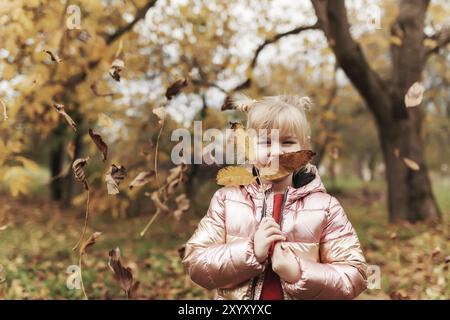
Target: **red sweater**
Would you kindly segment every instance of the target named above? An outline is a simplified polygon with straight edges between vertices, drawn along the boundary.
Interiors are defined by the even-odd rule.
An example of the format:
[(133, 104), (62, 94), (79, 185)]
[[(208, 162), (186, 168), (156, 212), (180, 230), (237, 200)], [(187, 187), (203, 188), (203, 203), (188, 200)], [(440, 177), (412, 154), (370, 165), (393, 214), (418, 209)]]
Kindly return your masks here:
[[(281, 284), (279, 276), (272, 270), (272, 266), (270, 262), (270, 258), (272, 254), (275, 243), (272, 243), (269, 252), (269, 262), (268, 267), (265, 274), (260, 300), (283, 300), (283, 296)], [(280, 219), (281, 207), (283, 198), (283, 194), (274, 194), (274, 210), (273, 217), (278, 224)]]

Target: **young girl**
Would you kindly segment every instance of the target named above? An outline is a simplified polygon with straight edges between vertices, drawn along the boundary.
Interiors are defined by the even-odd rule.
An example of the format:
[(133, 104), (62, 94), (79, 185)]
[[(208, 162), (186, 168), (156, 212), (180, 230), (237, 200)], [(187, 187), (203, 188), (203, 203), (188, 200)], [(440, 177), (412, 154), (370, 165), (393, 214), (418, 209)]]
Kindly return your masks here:
[[(285, 299), (354, 299), (367, 287), (366, 265), (357, 235), (339, 202), (327, 192), (314, 165), (309, 164), (292, 174), (272, 181), (261, 179), (249, 185), (234, 187), (224, 187), (215, 192), (207, 212), (200, 222), (197, 229), (186, 245), (183, 263), (192, 280), (204, 288), (216, 290), (216, 299), (280, 300)], [(310, 130), (304, 111), (309, 105), (309, 99), (289, 96), (274, 96), (246, 104), (243, 110), (247, 112), (247, 128), (255, 129), (278, 130), (279, 141), (270, 141), (270, 135), (258, 136), (256, 148), (266, 147), (270, 152), (258, 157), (253, 171), (255, 176), (258, 166), (281, 154), (309, 148)]]

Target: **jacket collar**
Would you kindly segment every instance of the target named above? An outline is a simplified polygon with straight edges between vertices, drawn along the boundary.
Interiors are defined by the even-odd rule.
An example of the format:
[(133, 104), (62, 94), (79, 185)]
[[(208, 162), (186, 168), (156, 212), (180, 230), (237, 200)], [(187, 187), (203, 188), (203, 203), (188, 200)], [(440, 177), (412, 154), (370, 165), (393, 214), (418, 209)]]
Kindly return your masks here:
[[(307, 166), (293, 173), (293, 180), (292, 182), (293, 186), (288, 186), (286, 204), (289, 204), (311, 193), (320, 192), (327, 192), (318, 173), (316, 166), (309, 163)], [(262, 184), (259, 183), (259, 179), (251, 184), (243, 186), (253, 199), (263, 199), (264, 197), (263, 191), (272, 190), (272, 183)], [(309, 171), (307, 169), (308, 167)]]

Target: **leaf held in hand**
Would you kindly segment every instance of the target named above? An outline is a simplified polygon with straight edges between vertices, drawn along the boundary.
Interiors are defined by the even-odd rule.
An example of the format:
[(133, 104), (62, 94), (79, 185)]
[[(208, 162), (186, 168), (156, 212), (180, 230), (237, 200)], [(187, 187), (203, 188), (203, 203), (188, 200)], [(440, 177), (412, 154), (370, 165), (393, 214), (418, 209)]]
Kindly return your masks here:
[(316, 153), (310, 150), (302, 150), (298, 151), (279, 155), (279, 164), (278, 168), (271, 168), (268, 166), (259, 169), (262, 177), (267, 180), (274, 180), (286, 176), (295, 171), (306, 165), (312, 158)]
[(246, 168), (238, 166), (229, 166), (219, 170), (216, 178), (217, 184), (227, 186), (232, 186), (247, 185), (252, 183), (255, 181), (255, 177)]
[(93, 141), (101, 152), (102, 152), (103, 158), (103, 162), (106, 161), (108, 152), (108, 147), (107, 145), (99, 134), (95, 132), (91, 129), (89, 127), (89, 134)]

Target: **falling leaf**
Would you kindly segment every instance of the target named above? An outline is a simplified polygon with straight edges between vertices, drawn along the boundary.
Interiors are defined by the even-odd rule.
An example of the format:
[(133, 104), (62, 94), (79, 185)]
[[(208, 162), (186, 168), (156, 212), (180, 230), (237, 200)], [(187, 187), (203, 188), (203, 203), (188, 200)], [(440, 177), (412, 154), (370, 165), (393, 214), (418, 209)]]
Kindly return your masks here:
[(126, 292), (128, 298), (132, 298), (136, 297), (138, 288), (139, 286), (139, 282), (134, 282), (132, 273), (131, 268), (123, 266), (120, 259), (120, 251), (118, 247), (114, 250), (109, 251), (109, 260), (108, 265), (110, 269), (114, 274), (114, 278), (118, 283), (121, 288)]
[(105, 180), (107, 184), (107, 186), (108, 194), (113, 195), (118, 194), (119, 192), (118, 185), (123, 181), (126, 176), (126, 171), (125, 167), (121, 166), (117, 167), (113, 163), (106, 175)]
[(101, 152), (102, 152), (103, 158), (103, 162), (106, 161), (108, 152), (108, 147), (107, 145), (99, 134), (95, 132), (91, 129), (89, 127), (89, 134), (93, 141)]
[(164, 107), (160, 107), (152, 110), (152, 111), (159, 119), (158, 123), (159, 123), (161, 126), (166, 116), (166, 112)]
[(61, 114), (69, 125), (74, 131), (77, 131), (77, 127), (76, 124), (70, 116), (65, 112), (64, 108), (65, 108), (63, 104), (60, 104), (54, 103), (53, 106), (57, 111), (57, 112)]
[(62, 62), (62, 59), (55, 53), (49, 50), (44, 50), (42, 51), (50, 55), (52, 61), (59, 63)]
[(119, 82), (121, 78), (120, 75), (120, 73), (125, 67), (124, 61), (120, 59), (115, 59), (111, 65), (109, 72), (110, 76), (116, 81)]
[(85, 190), (89, 190), (88, 186), (83, 168), (88, 162), (89, 161), (89, 157), (85, 158), (76, 159), (72, 165), (72, 169), (73, 169), (76, 180), (77, 180), (83, 183)]
[(163, 213), (167, 213), (170, 211), (168, 207), (160, 200), (159, 196), (158, 191), (153, 191), (151, 195), (151, 199), (152, 199), (158, 211), (162, 212)]
[(404, 157), (403, 160), (403, 161), (406, 165), (409, 168), (414, 171), (416, 171), (420, 170), (420, 166), (414, 161), (408, 158)]
[(87, 240), (80, 245), (80, 250), (79, 248), (80, 255), (84, 255), (86, 253), (86, 249), (96, 243), (97, 239), (99, 238), (102, 233), (100, 232), (94, 232)]
[(93, 82), (90, 86), (90, 88), (94, 94), (94, 95), (98, 97), (103, 97), (112, 96), (115, 94), (111, 93), (99, 93), (98, 90), (97, 86), (95, 82)]
[(167, 88), (165, 95), (168, 100), (170, 100), (175, 96), (185, 87), (187, 87), (188, 83), (187, 79), (178, 79)]
[(424, 86), (420, 83), (419, 82), (415, 82), (408, 90), (404, 98), (404, 100), (406, 107), (413, 107), (418, 106), (422, 102), (424, 90)]
[(133, 189), (133, 187), (137, 186), (141, 186), (150, 182), (155, 179), (155, 173), (152, 169), (151, 171), (144, 171), (139, 173), (129, 185), (129, 189)]
[(229, 166), (219, 170), (216, 177), (217, 184), (227, 186), (232, 186), (247, 185), (252, 183), (255, 181), (255, 177), (246, 168), (238, 166)]
[(236, 109), (236, 105), (233, 103), (233, 99), (229, 96), (228, 95), (225, 99), (223, 105), (222, 103), (221, 111), (230, 110)]
[(3, 110), (3, 119), (5, 122), (8, 118), (6, 106), (6, 104), (3, 100), (3, 99), (0, 98), (0, 103), (2, 104)]
[(180, 183), (186, 179), (187, 166), (183, 163), (178, 166), (170, 170), (170, 173), (166, 180), (166, 184), (164, 188), (165, 196), (168, 197), (173, 194), (175, 189)]
[(177, 208), (174, 212), (174, 217), (175, 215), (176, 220), (180, 220), (182, 214), (189, 209), (190, 205), (190, 201), (189, 200), (186, 196), (184, 193), (180, 195), (175, 199), (176, 205), (177, 203)]

